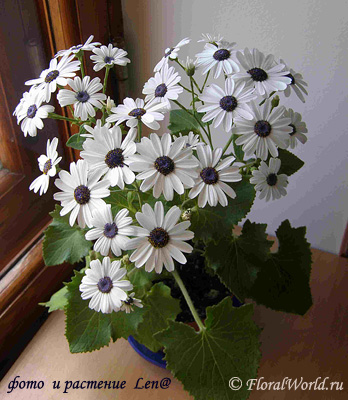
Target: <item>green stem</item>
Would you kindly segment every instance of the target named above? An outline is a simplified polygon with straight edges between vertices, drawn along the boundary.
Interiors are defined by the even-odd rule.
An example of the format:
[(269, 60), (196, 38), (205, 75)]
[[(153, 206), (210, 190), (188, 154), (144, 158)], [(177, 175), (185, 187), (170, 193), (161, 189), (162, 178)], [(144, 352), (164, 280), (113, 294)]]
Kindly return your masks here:
[(210, 72), (209, 70), (206, 76), (205, 80), (202, 87), (201, 91), (202, 93), (204, 89), (208, 79)]
[(206, 329), (197, 312), (188, 293), (186, 288), (177, 271), (178, 270), (174, 270), (172, 273), (182, 293), (195, 320), (200, 330), (200, 332), (205, 330)]
[(250, 167), (256, 164), (256, 161), (248, 163), (247, 163), (239, 168), (240, 169), (242, 169)]
[(76, 55), (78, 59), (80, 62), (81, 75), (83, 79), (85, 77), (84, 64), (83, 56), (83, 52), (82, 51), (80, 55), (78, 54)]
[(230, 137), (223, 150), (222, 155), (224, 155), (231, 143), (234, 137), (234, 133), (232, 133)]
[(143, 204), (142, 201), (139, 188), (137, 181), (135, 179), (134, 183), (135, 187), (136, 187), (138, 199), (139, 201), (140, 209), (141, 209)]
[(103, 90), (103, 94), (105, 94), (107, 86), (107, 81), (109, 73), (110, 67), (111, 66), (106, 66), (105, 77), (104, 76)]
[(140, 119), (138, 122), (138, 142), (142, 141), (141, 140), (142, 134), (142, 123)]
[(192, 96), (192, 107), (194, 112), (196, 111), (195, 102), (195, 96), (193, 84), (193, 79), (194, 78), (190, 77), (191, 90)]
[[(262, 100), (259, 104), (259, 106), (263, 105), (267, 99), (266, 98)], [(270, 99), (276, 92), (277, 91), (272, 91), (274, 92), (271, 92), (269, 97), (267, 98)]]
[(191, 90), (187, 88), (179, 82), (177, 84), (182, 87), (182, 88), (190, 93), (191, 93)]
[(186, 69), (180, 62), (177, 58), (173, 61), (177, 62), (180, 67), (185, 71), (186, 71)]
[(79, 124), (78, 120), (76, 119), (74, 119), (62, 116), (58, 114), (52, 113), (48, 113), (48, 118), (60, 120), (64, 120), (78, 124)]
[(202, 91), (196, 81), (193, 77), (194, 76), (190, 77), (195, 85), (199, 92), (202, 93)]

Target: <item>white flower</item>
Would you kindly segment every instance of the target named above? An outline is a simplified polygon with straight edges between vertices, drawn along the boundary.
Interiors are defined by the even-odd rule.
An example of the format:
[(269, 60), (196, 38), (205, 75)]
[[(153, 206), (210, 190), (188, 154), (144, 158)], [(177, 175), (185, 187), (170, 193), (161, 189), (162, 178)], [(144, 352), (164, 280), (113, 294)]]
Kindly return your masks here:
[(200, 137), (198, 134), (194, 134), (191, 130), (188, 135), (183, 135), (180, 132), (178, 137), (174, 135), (173, 136), (174, 141), (178, 140), (180, 138), (184, 138), (185, 142), (184, 147), (187, 148), (191, 148), (192, 150), (196, 150), (197, 146), (204, 145), (204, 143), (202, 142), (200, 142)]
[(157, 64), (154, 69), (154, 73), (160, 70), (166, 64), (168, 64), (168, 59), (174, 60), (178, 57), (178, 53), (181, 47), (182, 47), (190, 42), (190, 38), (184, 38), (174, 47), (170, 48), (166, 48), (165, 53), (165, 54), (162, 58)]
[(103, 180), (107, 179), (112, 187), (117, 185), (120, 189), (124, 189), (125, 183), (129, 184), (133, 183), (135, 179), (135, 174), (129, 169), (129, 157), (133, 155), (136, 151), (136, 145), (134, 141), (137, 134), (137, 128), (131, 128), (122, 142), (122, 132), (120, 126), (115, 126), (110, 130), (106, 124), (102, 127), (98, 127), (94, 128), (94, 133), (93, 138), (87, 138), (83, 144), (83, 151), (79, 154), (88, 162), (90, 171), (94, 171), (99, 170), (104, 175)]
[(261, 199), (266, 198), (266, 201), (269, 201), (272, 196), (272, 200), (278, 199), (282, 196), (286, 196), (287, 192), (285, 188), (288, 184), (287, 175), (283, 174), (278, 174), (280, 167), (281, 163), (280, 159), (271, 158), (269, 162), (269, 168), (264, 161), (262, 161), (258, 170), (252, 171), (252, 178), (250, 179), (250, 183), (255, 184), (255, 190), (261, 191), (259, 198)]
[(96, 132), (98, 132), (102, 129), (106, 128), (109, 129), (111, 125), (110, 123), (105, 123), (103, 126), (101, 119), (98, 119), (94, 127), (84, 124), (83, 126), (88, 133), (81, 133), (81, 135), (80, 136), (93, 139)]
[(127, 121), (126, 124), (129, 127), (136, 127), (139, 120), (151, 129), (157, 130), (161, 127), (157, 121), (164, 119), (164, 115), (157, 111), (161, 110), (162, 111), (166, 110), (166, 103), (152, 104), (145, 104), (143, 99), (138, 99), (134, 100), (128, 97), (124, 99), (123, 104), (111, 109), (112, 114), (105, 120), (108, 122), (116, 122), (116, 125), (120, 125), (122, 122)]
[(73, 53), (74, 55), (81, 51), (91, 51), (97, 46), (101, 45), (101, 43), (97, 42), (92, 42), (92, 41), (94, 37), (92, 34), (85, 43), (86, 44), (81, 44), (74, 46), (73, 45), (70, 49), (58, 51), (55, 57), (66, 56), (67, 56)]
[(290, 78), (291, 82), (284, 91), (285, 97), (289, 97), (291, 93), (291, 90), (295, 90), (294, 91), (299, 99), (304, 103), (305, 103), (305, 99), (303, 94), (308, 95), (308, 93), (305, 87), (309, 86), (308, 85), (303, 79), (302, 75), (300, 73), (296, 73), (293, 69), (289, 68), (281, 58), (280, 63), (284, 64), (284, 69), (288, 71), (290, 71), (286, 76)]
[(114, 101), (114, 100), (111, 99), (110, 96), (108, 96), (106, 102), (107, 103), (103, 102), (102, 101), (103, 106), (107, 107), (106, 108), (106, 111), (109, 112), (110, 112), (112, 108), (116, 107), (116, 105)]
[(56, 175), (56, 165), (61, 161), (62, 157), (58, 157), (57, 147), (58, 143), (58, 138), (54, 137), (51, 143), (49, 139), (48, 139), (46, 147), (46, 155), (42, 155), (38, 158), (39, 168), (42, 174), (33, 181), (30, 186), (28, 190), (33, 190), (35, 194), (40, 190), (40, 196), (48, 191), (49, 182), (49, 178)]
[(189, 192), (189, 197), (192, 199), (198, 196), (198, 207), (205, 207), (207, 202), (214, 208), (219, 203), (224, 207), (228, 205), (228, 201), (225, 193), (232, 199), (236, 197), (235, 191), (227, 184), (224, 182), (238, 182), (243, 178), (239, 172), (239, 168), (229, 166), (235, 160), (232, 156), (220, 161), (222, 153), (222, 148), (217, 148), (212, 151), (209, 145), (197, 147), (197, 152), (200, 164), (199, 167), (199, 176), (196, 180), (195, 185)]
[(284, 111), (284, 117), (287, 117), (291, 119), (291, 123), (288, 125), (292, 128), (292, 132), (289, 133), (289, 144), (290, 148), (294, 149), (297, 145), (297, 140), (304, 144), (307, 142), (307, 137), (303, 134), (308, 132), (305, 122), (302, 121), (302, 117), (300, 113), (294, 112), (290, 107), (290, 109)]
[(238, 60), (246, 72), (240, 72), (232, 76), (236, 80), (242, 80), (254, 87), (256, 88), (256, 93), (262, 96), (269, 96), (272, 91), (276, 91), (285, 90), (287, 86), (291, 83), (291, 79), (286, 76), (290, 71), (284, 71), (284, 64), (276, 64), (273, 55), (270, 54), (266, 56), (257, 49), (250, 50), (246, 48), (243, 53), (239, 51), (237, 53)]
[(190, 221), (185, 221), (177, 224), (181, 214), (179, 207), (175, 206), (171, 207), (164, 217), (164, 208), (162, 202), (157, 201), (153, 210), (148, 203), (142, 206), (142, 212), (137, 212), (135, 216), (138, 222), (142, 226), (137, 228), (137, 238), (131, 240), (126, 244), (127, 250), (136, 249), (130, 257), (130, 261), (135, 263), (135, 267), (139, 268), (145, 264), (145, 270), (151, 272), (154, 268), (157, 273), (161, 273), (164, 265), (168, 271), (174, 271), (174, 259), (181, 264), (185, 264), (187, 261), (183, 253), (191, 253), (193, 249), (192, 246), (183, 241), (190, 240), (194, 237), (194, 233), (186, 230), (190, 225)]
[(198, 42), (202, 42), (214, 44), (219, 44), (222, 40), (223, 42), (223, 38), (219, 33), (217, 36), (209, 34), (204, 34), (202, 33), (201, 35), (202, 39), (198, 40)]
[(185, 142), (185, 138), (179, 138), (172, 143), (172, 139), (170, 133), (166, 133), (160, 138), (156, 133), (151, 133), (149, 138), (143, 137), (140, 143), (137, 144), (137, 150), (140, 155), (134, 155), (131, 160), (130, 167), (133, 171), (140, 172), (135, 179), (143, 180), (140, 188), (144, 193), (153, 187), (153, 195), (156, 199), (163, 193), (166, 200), (171, 201), (174, 196), (174, 191), (180, 194), (184, 194), (184, 188), (192, 187), (194, 184), (194, 179), (197, 175), (195, 168), (198, 164), (196, 160), (192, 155), (192, 148), (183, 149)]
[(44, 95), (44, 101), (49, 102), (51, 98), (51, 93), (54, 93), (57, 89), (57, 85), (63, 86), (67, 86), (67, 78), (72, 78), (77, 74), (74, 72), (80, 69), (80, 61), (72, 61), (74, 56), (69, 57), (65, 56), (58, 62), (56, 58), (52, 59), (50, 63), (49, 68), (45, 70), (40, 74), (40, 78), (35, 79), (25, 82), (26, 85), (38, 85), (37, 88), (43, 91)]
[(129, 313), (133, 311), (133, 306), (140, 307), (138, 308), (143, 308), (143, 304), (142, 304), (141, 300), (134, 297), (135, 293), (133, 292), (130, 294), (129, 294), (128, 298), (122, 302), (122, 305), (120, 309), (122, 311), (126, 311), (124, 312)]
[(126, 291), (133, 289), (133, 285), (127, 280), (121, 280), (126, 275), (127, 271), (125, 268), (121, 268), (121, 261), (114, 261), (111, 263), (109, 257), (104, 257), (102, 263), (98, 259), (91, 261), (90, 268), (87, 269), (78, 289), (82, 292), (81, 296), (83, 300), (90, 299), (89, 308), (101, 313), (110, 313), (113, 311), (119, 311), (122, 305), (122, 301), (125, 301), (128, 297)]
[(102, 174), (99, 170), (92, 172), (88, 171), (87, 161), (79, 160), (70, 164), (70, 173), (63, 170), (59, 172), (59, 179), (55, 179), (55, 185), (63, 192), (58, 192), (54, 194), (54, 200), (61, 201), (62, 209), (59, 214), (63, 216), (71, 212), (69, 220), (70, 225), (73, 226), (77, 217), (79, 226), (83, 229), (86, 225), (91, 228), (93, 226), (92, 217), (94, 210), (105, 206), (105, 202), (101, 199), (110, 195), (108, 181), (99, 181)]
[(17, 106), (15, 110), (18, 125), (22, 120), (21, 126), (21, 130), (23, 131), (25, 138), (28, 134), (33, 137), (37, 135), (37, 129), (42, 129), (44, 126), (42, 119), (47, 118), (49, 113), (54, 111), (54, 107), (50, 105), (42, 105), (43, 99), (43, 94), (40, 90), (32, 87), (29, 92), (25, 92), (20, 102)]
[(178, 82), (180, 82), (181, 78), (177, 72), (176, 73), (174, 67), (169, 68), (168, 64), (165, 64), (162, 69), (158, 72), (145, 83), (142, 93), (146, 94), (145, 101), (148, 102), (152, 101), (157, 103), (162, 102), (169, 102), (169, 100), (175, 100), (179, 98), (179, 94), (183, 92), (183, 88), (177, 85)]
[(115, 256), (120, 256), (125, 248), (126, 243), (129, 239), (128, 235), (133, 235), (133, 228), (129, 226), (133, 222), (132, 218), (128, 216), (129, 212), (127, 209), (121, 209), (113, 219), (110, 203), (103, 208), (97, 209), (93, 212), (92, 221), (94, 228), (88, 231), (85, 236), (87, 240), (96, 240), (93, 249), (106, 257), (109, 253), (110, 249)]
[(238, 145), (243, 145), (243, 150), (246, 154), (247, 157), (251, 156), (255, 153), (257, 157), (266, 160), (268, 156), (268, 152), (274, 157), (278, 156), (277, 146), (281, 148), (286, 148), (288, 141), (288, 134), (292, 132), (292, 129), (289, 125), (291, 122), (290, 118), (283, 117), (284, 111), (284, 107), (283, 106), (275, 108), (271, 113), (271, 101), (267, 99), (263, 106), (259, 107), (253, 101), (251, 104), (254, 116), (252, 120), (237, 119), (236, 124), (236, 133), (241, 136), (237, 138), (236, 143)]
[(235, 60), (235, 55), (236, 51), (232, 49), (236, 43), (230, 43), (224, 42), (218, 44), (218, 46), (210, 43), (206, 43), (203, 52), (196, 54), (197, 60), (197, 66), (202, 68), (202, 75), (204, 75), (209, 71), (214, 68), (214, 78), (217, 79), (223, 71), (227, 75), (229, 75), (240, 70), (239, 66)]
[(93, 68), (95, 71), (99, 71), (103, 68), (107, 66), (111, 66), (116, 65), (125, 66), (131, 61), (126, 57), (127, 51), (112, 46), (112, 44), (109, 44), (108, 47), (102, 46), (99, 48), (95, 48), (92, 50), (95, 55), (90, 56), (91, 60), (95, 62), (95, 64)]
[(206, 112), (202, 119), (202, 122), (207, 122), (213, 119), (213, 127), (217, 127), (222, 123), (226, 132), (230, 131), (235, 117), (241, 117), (249, 120), (253, 118), (252, 111), (247, 103), (256, 98), (257, 96), (253, 93), (255, 89), (246, 87), (243, 81), (236, 84), (232, 78), (225, 79), (225, 90), (214, 84), (213, 84), (206, 88), (203, 93), (198, 97), (206, 103), (198, 108), (198, 112)]
[(91, 82), (89, 76), (85, 76), (82, 81), (80, 77), (75, 77), (74, 80), (69, 78), (67, 82), (73, 90), (61, 89), (58, 94), (57, 98), (61, 106), (74, 105), (74, 116), (79, 118), (83, 121), (87, 120), (89, 116), (94, 117), (96, 114), (94, 107), (99, 109), (102, 108), (101, 100), (106, 100), (106, 95), (102, 93), (97, 93), (104, 87), (100, 82), (100, 78), (96, 77)]
[(195, 60), (191, 59), (188, 55), (186, 61), (181, 60), (181, 63), (184, 67), (187, 75), (189, 76), (193, 76), (198, 68), (197, 63), (197, 59)]

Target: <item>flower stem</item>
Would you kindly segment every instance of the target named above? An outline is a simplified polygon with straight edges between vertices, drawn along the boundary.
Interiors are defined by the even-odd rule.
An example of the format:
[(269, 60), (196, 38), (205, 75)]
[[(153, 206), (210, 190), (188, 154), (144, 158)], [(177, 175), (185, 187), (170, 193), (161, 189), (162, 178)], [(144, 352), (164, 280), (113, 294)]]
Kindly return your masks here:
[(178, 270), (174, 270), (172, 273), (182, 293), (195, 320), (200, 330), (200, 332), (205, 330), (206, 329), (197, 312), (194, 306), (185, 286), (182, 280), (177, 271)]
[(190, 82), (191, 86), (192, 100), (192, 107), (194, 112), (196, 111), (195, 102), (195, 95), (194, 90), (192, 77), (191, 76)]
[(232, 133), (230, 137), (223, 150), (222, 155), (224, 155), (231, 143), (234, 137), (234, 133)]
[(134, 184), (136, 188), (138, 198), (140, 207), (141, 210), (143, 204), (142, 201), (140, 192), (138, 184), (136, 180), (135, 179)]
[(58, 114), (52, 113), (48, 113), (48, 117), (52, 119), (64, 120), (74, 123), (79, 124), (78, 120), (62, 116)]
[(191, 93), (191, 90), (186, 87), (179, 82), (177, 84), (183, 88), (185, 90), (190, 93)]
[(142, 134), (142, 123), (139, 119), (138, 124), (138, 142), (142, 141), (141, 140)]
[(109, 74), (110, 68), (108, 65), (106, 68), (104, 80), (103, 87), (103, 94), (105, 94), (107, 86), (107, 81)]
[(81, 75), (83, 79), (85, 77), (84, 64), (83, 56), (83, 52), (80, 52), (76, 55), (77, 57), (80, 62)]
[(204, 89), (208, 79), (210, 72), (209, 70), (207, 74), (201, 90), (201, 94), (202, 93)]

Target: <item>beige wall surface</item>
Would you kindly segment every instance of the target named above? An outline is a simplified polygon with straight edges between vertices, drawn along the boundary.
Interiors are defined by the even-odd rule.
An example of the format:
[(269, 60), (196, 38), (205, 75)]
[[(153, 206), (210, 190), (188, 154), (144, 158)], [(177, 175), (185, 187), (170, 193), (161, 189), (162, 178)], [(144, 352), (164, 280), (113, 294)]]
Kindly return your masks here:
[[(268, 233), (273, 234), (283, 219), (288, 218), (294, 226), (306, 225), (308, 229), (308, 238), (314, 247), (334, 253), (338, 252), (347, 220), (348, 197), (347, 178), (348, 123), (347, 119), (348, 65), (348, 0), (334, 0), (329, 2), (322, 0), (233, 0), (122, 0), (127, 48), (132, 62), (130, 66), (131, 92), (132, 97), (142, 97), (141, 91), (144, 83), (153, 75), (153, 68), (162, 56), (165, 48), (174, 45), (187, 36), (192, 38), (192, 42), (181, 50), (179, 58), (186, 59), (187, 54), (193, 58), (203, 47), (203, 43), (196, 43), (202, 33), (220, 33), (226, 40), (236, 42), (239, 49), (255, 47), (264, 52), (283, 58), (289, 66), (303, 75), (309, 86), (309, 95), (305, 105), (295, 96), (283, 104), (302, 114), (309, 131), (307, 144), (296, 148), (295, 153), (306, 162), (302, 170), (290, 179), (287, 196), (277, 201), (267, 203), (257, 200), (249, 217), (252, 221), (268, 223)], [(224, 142), (223, 130), (216, 130), (213, 144), (222, 146)], [(164, 123), (160, 132), (167, 131)]]

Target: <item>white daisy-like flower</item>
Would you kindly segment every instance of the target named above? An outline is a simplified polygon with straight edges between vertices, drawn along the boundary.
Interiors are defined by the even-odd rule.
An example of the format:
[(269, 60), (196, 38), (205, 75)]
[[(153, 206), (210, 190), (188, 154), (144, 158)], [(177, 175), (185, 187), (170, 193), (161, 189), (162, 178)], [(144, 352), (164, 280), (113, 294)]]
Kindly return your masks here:
[(88, 171), (88, 165), (86, 161), (82, 160), (70, 163), (70, 173), (63, 170), (59, 172), (59, 179), (55, 179), (55, 185), (63, 192), (58, 192), (54, 194), (54, 199), (61, 202), (62, 208), (59, 215), (63, 216), (71, 212), (69, 219), (70, 226), (73, 226), (77, 217), (79, 227), (83, 228), (87, 225), (89, 228), (93, 227), (92, 218), (94, 210), (105, 206), (107, 204), (101, 199), (110, 196), (109, 185), (108, 180), (100, 181), (99, 180), (103, 173), (99, 170), (92, 172)]
[(254, 117), (248, 103), (258, 97), (253, 93), (254, 89), (249, 87), (245, 88), (245, 83), (241, 82), (235, 83), (232, 78), (225, 79), (225, 86), (224, 90), (214, 84), (207, 87), (199, 97), (205, 104), (198, 108), (198, 112), (203, 112), (207, 113), (202, 117), (202, 122), (207, 122), (213, 120), (213, 127), (217, 127), (222, 124), (226, 132), (229, 132), (232, 128), (233, 121), (235, 117), (239, 117), (250, 120)]
[(133, 235), (134, 229), (130, 226), (133, 222), (132, 218), (128, 216), (130, 212), (126, 209), (121, 209), (113, 219), (110, 203), (103, 208), (97, 209), (93, 212), (92, 221), (94, 228), (88, 231), (85, 236), (87, 240), (96, 240), (93, 249), (106, 257), (109, 253), (110, 249), (115, 256), (120, 256), (125, 248), (126, 244), (129, 239), (128, 235)]
[(18, 125), (21, 121), (21, 130), (23, 131), (25, 138), (28, 134), (33, 137), (37, 135), (37, 129), (42, 129), (44, 126), (42, 119), (47, 118), (49, 113), (54, 111), (54, 107), (50, 105), (42, 105), (43, 99), (43, 95), (42, 91), (34, 87), (32, 87), (29, 92), (25, 92), (20, 102), (17, 106), (15, 110)]
[(120, 189), (124, 189), (125, 183), (129, 184), (133, 183), (135, 179), (135, 175), (129, 167), (130, 158), (136, 151), (136, 145), (134, 141), (137, 134), (137, 128), (131, 128), (122, 142), (122, 132), (120, 126), (114, 126), (111, 130), (107, 124), (102, 127), (95, 128), (93, 138), (87, 138), (83, 144), (83, 150), (79, 155), (88, 162), (90, 171), (99, 170), (104, 175), (103, 180), (107, 179), (112, 187), (117, 185)]
[(145, 270), (149, 272), (155, 269), (156, 273), (161, 273), (164, 265), (166, 269), (170, 272), (174, 270), (174, 259), (181, 264), (186, 264), (187, 261), (183, 253), (192, 253), (193, 247), (184, 241), (190, 240), (194, 237), (194, 233), (187, 230), (190, 225), (190, 221), (185, 221), (177, 224), (181, 214), (180, 208), (176, 206), (171, 207), (165, 216), (162, 202), (157, 201), (153, 210), (149, 204), (142, 205), (142, 212), (137, 212), (135, 216), (138, 222), (142, 226), (137, 228), (136, 238), (130, 240), (126, 246), (128, 250), (137, 249), (130, 255), (130, 261), (135, 263), (135, 267), (139, 268), (145, 264)]
[(278, 199), (282, 196), (286, 196), (287, 192), (285, 188), (288, 184), (287, 175), (283, 174), (278, 174), (281, 164), (281, 159), (271, 158), (270, 157), (269, 166), (262, 160), (258, 170), (252, 171), (252, 178), (250, 179), (250, 183), (255, 184), (255, 190), (260, 192), (259, 198), (261, 199), (265, 198), (267, 202), (272, 198), (271, 200)]
[(197, 60), (197, 66), (202, 68), (202, 76), (212, 69), (214, 69), (214, 78), (217, 79), (223, 71), (227, 75), (240, 71), (239, 66), (236, 61), (235, 56), (236, 51), (232, 49), (236, 43), (223, 42), (218, 44), (218, 46), (210, 43), (206, 43), (203, 52), (196, 54)]
[(133, 289), (133, 285), (127, 280), (122, 279), (127, 273), (126, 269), (121, 267), (121, 261), (115, 261), (111, 262), (109, 257), (104, 257), (102, 263), (98, 259), (91, 261), (90, 268), (87, 269), (79, 287), (80, 292), (82, 292), (81, 296), (83, 300), (90, 299), (89, 308), (98, 312), (107, 313), (116, 312), (120, 310), (123, 301), (127, 300), (128, 296), (126, 292)]
[(180, 132), (178, 137), (174, 135), (173, 136), (174, 141), (178, 140), (179, 138), (183, 138), (185, 141), (184, 147), (187, 148), (191, 148), (192, 150), (196, 150), (197, 146), (200, 146), (205, 144), (202, 142), (200, 142), (200, 137), (198, 134), (194, 134), (191, 130), (188, 135), (183, 135)]
[(182, 47), (190, 42), (190, 38), (183, 38), (175, 47), (167, 48), (166, 48), (164, 56), (162, 58), (157, 64), (154, 69), (154, 73), (160, 71), (165, 64), (168, 64), (169, 59), (174, 60), (178, 57), (178, 52), (179, 52), (181, 47)]
[(183, 92), (183, 88), (176, 84), (182, 79), (179, 75), (175, 70), (174, 67), (169, 67), (168, 64), (165, 64), (162, 69), (158, 72), (145, 83), (142, 93), (146, 94), (145, 101), (149, 102), (153, 101), (155, 103), (164, 102), (169, 103), (169, 100), (175, 100), (179, 98), (179, 94)]
[(92, 41), (94, 37), (95, 36), (91, 35), (84, 44), (80, 44), (75, 46), (72, 46), (70, 49), (58, 51), (55, 57), (65, 56), (69, 56), (70, 54), (74, 54), (74, 55), (81, 51), (91, 51), (97, 46), (101, 45), (101, 43), (97, 42), (92, 42)]
[(283, 116), (284, 112), (284, 107), (282, 106), (276, 108), (271, 111), (272, 108), (270, 100), (266, 100), (266, 102), (260, 107), (253, 102), (251, 104), (252, 111), (254, 116), (252, 120), (239, 119), (236, 122), (236, 133), (241, 136), (237, 138), (236, 143), (238, 145), (243, 145), (242, 149), (246, 154), (247, 158), (255, 154), (257, 158), (261, 158), (262, 160), (266, 160), (269, 152), (274, 157), (278, 157), (278, 152), (277, 147), (286, 148), (288, 143), (288, 137), (292, 130), (290, 126), (291, 120)]
[(149, 103), (145, 104), (143, 99), (139, 99), (134, 100), (128, 97), (124, 99), (123, 104), (111, 109), (112, 114), (105, 120), (108, 122), (116, 122), (116, 125), (120, 125), (122, 122), (127, 121), (126, 124), (129, 127), (136, 127), (139, 120), (151, 129), (156, 130), (160, 128), (158, 121), (163, 120), (164, 116), (160, 111), (167, 111), (167, 107), (166, 103), (151, 104)]
[(303, 78), (302, 74), (298, 73), (296, 73), (293, 69), (289, 68), (281, 58), (280, 63), (282, 63), (283, 64), (286, 71), (290, 71), (286, 76), (290, 78), (291, 82), (284, 91), (285, 96), (288, 97), (290, 96), (292, 90), (296, 93), (297, 97), (304, 103), (305, 103), (305, 99), (304, 94), (308, 96), (308, 93), (305, 87), (309, 86), (308, 85), (303, 79)]
[(183, 149), (185, 142), (185, 138), (179, 138), (172, 143), (172, 139), (170, 133), (166, 133), (160, 138), (156, 133), (151, 133), (150, 138), (144, 137), (141, 139), (141, 143), (137, 143), (137, 150), (139, 154), (133, 156), (130, 163), (130, 167), (133, 171), (140, 172), (135, 179), (143, 180), (140, 189), (144, 193), (153, 187), (153, 195), (156, 199), (163, 193), (166, 200), (171, 201), (174, 196), (174, 191), (180, 194), (184, 194), (184, 188), (189, 188), (194, 186), (194, 180), (197, 176), (196, 168), (198, 164), (197, 160), (193, 157), (191, 148), (187, 148)]
[(112, 100), (110, 96), (108, 96), (106, 102), (102, 102), (103, 106), (107, 107), (106, 108), (106, 110), (109, 114), (110, 113), (112, 108), (116, 107), (116, 105), (114, 101), (115, 100)]
[(110, 123), (106, 123), (102, 125), (102, 123), (101, 119), (98, 119), (94, 127), (84, 124), (83, 126), (87, 132), (88, 133), (81, 133), (81, 135), (80, 136), (93, 139), (96, 132), (98, 132), (102, 129), (107, 128), (108, 130), (111, 126), (111, 124)]
[(97, 72), (106, 67), (116, 65), (125, 66), (131, 61), (126, 57), (128, 53), (125, 50), (114, 47), (109, 43), (108, 47), (102, 46), (99, 48), (95, 48), (92, 50), (95, 55), (91, 55), (91, 60), (95, 62), (93, 69)]
[(202, 42), (214, 44), (219, 44), (224, 39), (220, 34), (216, 35), (218, 36), (209, 34), (210, 33), (204, 34), (202, 32), (201, 36), (202, 38), (197, 42)]
[(142, 304), (141, 300), (134, 297), (135, 293), (133, 292), (130, 294), (129, 294), (128, 298), (122, 302), (122, 306), (121, 306), (120, 310), (126, 312), (127, 314), (133, 311), (133, 306), (140, 307), (138, 308), (143, 308), (143, 304)]
[(294, 112), (290, 107), (290, 109), (284, 111), (284, 117), (287, 117), (291, 119), (291, 123), (288, 125), (292, 128), (292, 132), (289, 133), (289, 144), (290, 148), (294, 149), (297, 145), (297, 141), (302, 142), (300, 143), (305, 144), (307, 142), (307, 138), (305, 134), (303, 134), (308, 132), (306, 125), (306, 123), (302, 121), (302, 117), (300, 113)]
[(61, 106), (64, 107), (68, 105), (74, 105), (74, 116), (79, 118), (83, 121), (87, 120), (89, 116), (94, 117), (96, 114), (94, 107), (101, 109), (102, 105), (101, 101), (106, 99), (106, 95), (102, 93), (98, 93), (103, 87), (100, 81), (100, 78), (97, 77), (90, 81), (90, 76), (85, 76), (82, 81), (80, 77), (76, 77), (73, 79), (68, 79), (67, 83), (73, 90), (61, 89), (58, 93), (57, 98)]
[(217, 148), (212, 151), (209, 145), (197, 147), (197, 152), (200, 164), (199, 167), (199, 176), (196, 180), (195, 185), (189, 192), (189, 197), (192, 199), (198, 196), (198, 206), (204, 208), (207, 203), (214, 208), (219, 203), (224, 207), (228, 205), (228, 201), (226, 194), (233, 199), (236, 195), (235, 191), (226, 182), (239, 182), (242, 178), (238, 167), (230, 167), (231, 163), (236, 159), (232, 156), (221, 160), (222, 150), (221, 148)]
[(37, 88), (43, 91), (44, 95), (43, 99), (47, 102), (49, 102), (51, 98), (51, 93), (54, 93), (57, 89), (57, 85), (63, 86), (67, 86), (67, 78), (72, 78), (77, 74), (74, 72), (80, 69), (80, 61), (72, 61), (74, 56), (69, 57), (65, 56), (59, 61), (55, 58), (50, 61), (49, 68), (45, 70), (41, 73), (39, 78), (31, 80), (24, 83), (27, 85), (37, 85)]
[(38, 158), (39, 168), (42, 174), (33, 181), (30, 186), (28, 190), (33, 190), (35, 194), (40, 190), (39, 194), (41, 195), (47, 192), (50, 178), (56, 175), (56, 165), (61, 161), (62, 157), (58, 157), (57, 147), (58, 145), (58, 138), (54, 137), (51, 143), (49, 139), (48, 139), (46, 147), (46, 155), (42, 155)]
[(236, 80), (242, 80), (246, 82), (246, 84), (255, 87), (257, 94), (263, 96), (269, 96), (272, 91), (281, 91), (286, 89), (291, 82), (290, 78), (286, 76), (290, 71), (284, 71), (284, 64), (277, 64), (274, 59), (274, 56), (270, 54), (266, 56), (257, 49), (252, 49), (251, 51), (246, 47), (243, 53), (238, 51), (236, 55), (239, 62), (246, 71), (237, 73), (232, 77)]

